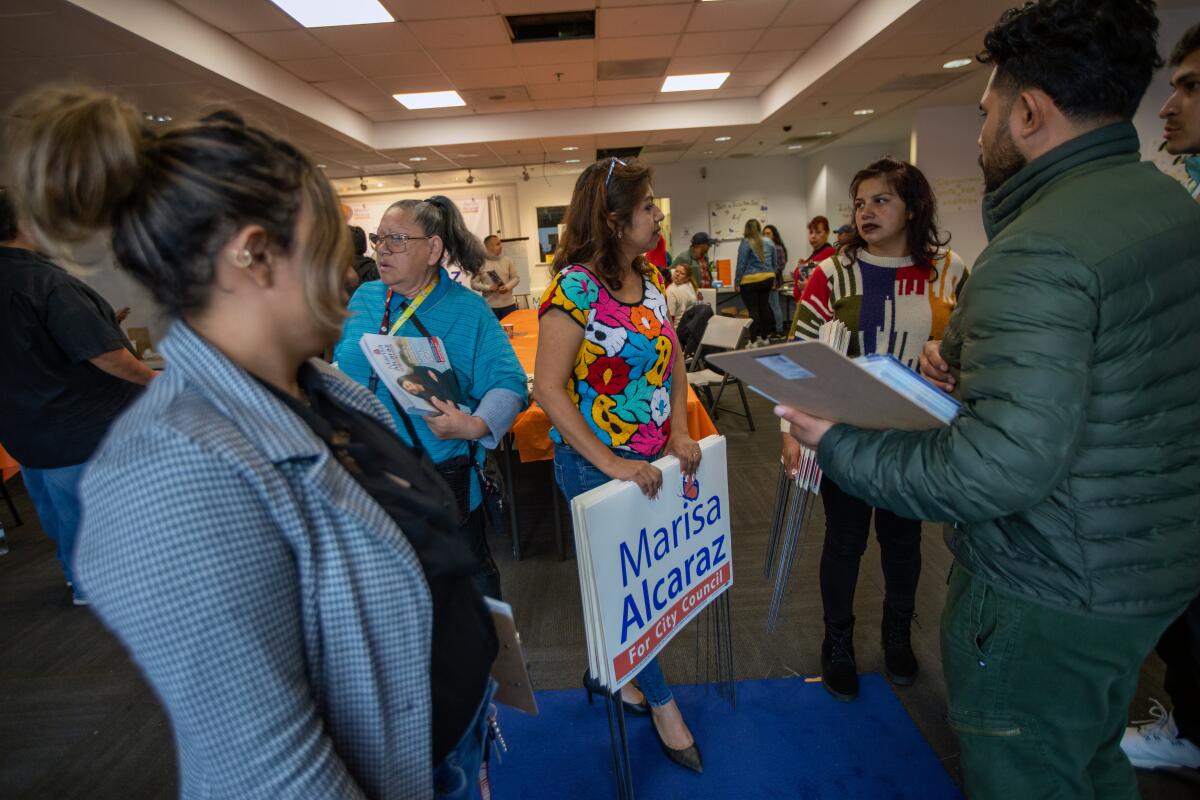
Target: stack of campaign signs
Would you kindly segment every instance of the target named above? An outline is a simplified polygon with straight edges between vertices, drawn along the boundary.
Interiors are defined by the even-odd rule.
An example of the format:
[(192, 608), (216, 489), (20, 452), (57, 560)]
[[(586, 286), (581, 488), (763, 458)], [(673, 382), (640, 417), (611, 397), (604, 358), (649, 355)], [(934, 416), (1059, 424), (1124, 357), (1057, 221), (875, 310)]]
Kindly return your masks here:
[(725, 437), (713, 435), (699, 442), (703, 456), (694, 481), (684, 482), (677, 459), (668, 456), (654, 463), (663, 472), (663, 483), (657, 499), (646, 498), (634, 482), (613, 481), (576, 497), (572, 503), (577, 555), (591, 674), (613, 692), (634, 678), (645, 665), (704, 608), (733, 584), (733, 576)]

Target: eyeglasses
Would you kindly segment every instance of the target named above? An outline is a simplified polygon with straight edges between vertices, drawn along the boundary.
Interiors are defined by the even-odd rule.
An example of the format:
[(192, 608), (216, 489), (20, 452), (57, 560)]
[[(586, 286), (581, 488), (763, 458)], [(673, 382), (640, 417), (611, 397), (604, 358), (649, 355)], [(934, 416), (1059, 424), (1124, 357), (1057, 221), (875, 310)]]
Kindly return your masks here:
[(397, 233), (380, 235), (373, 233), (368, 236), (371, 246), (377, 251), (383, 251), (386, 244), (386, 252), (401, 254), (407, 253), (407, 242), (415, 240), (429, 240), (429, 236), (411, 236), (407, 234)]
[(606, 178), (605, 187), (610, 183), (614, 168), (618, 163), (622, 166), (627, 166), (626, 162), (614, 156), (610, 156), (610, 164)]

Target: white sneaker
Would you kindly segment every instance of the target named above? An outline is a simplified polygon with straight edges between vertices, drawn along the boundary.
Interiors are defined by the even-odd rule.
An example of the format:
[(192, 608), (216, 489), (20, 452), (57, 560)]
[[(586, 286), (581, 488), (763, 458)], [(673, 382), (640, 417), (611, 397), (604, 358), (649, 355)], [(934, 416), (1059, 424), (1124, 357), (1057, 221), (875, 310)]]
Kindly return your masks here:
[(1150, 720), (1134, 721), (1134, 725), (1126, 728), (1120, 746), (1134, 767), (1142, 769), (1177, 768), (1200, 769), (1200, 748), (1195, 743), (1179, 737), (1173, 714), (1167, 712), (1159, 701), (1151, 699)]

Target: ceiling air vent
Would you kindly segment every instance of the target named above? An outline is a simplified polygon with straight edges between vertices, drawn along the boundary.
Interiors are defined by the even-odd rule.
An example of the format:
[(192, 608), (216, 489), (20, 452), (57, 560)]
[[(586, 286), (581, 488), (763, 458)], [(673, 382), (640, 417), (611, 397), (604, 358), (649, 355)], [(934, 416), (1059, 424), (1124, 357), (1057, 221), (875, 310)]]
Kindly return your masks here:
[(570, 12), (516, 15), (505, 17), (511, 32), (511, 42), (518, 43), (595, 39), (595, 10)]
[(829, 136), (795, 136), (783, 140), (780, 145), (801, 145), (807, 147), (827, 140)]
[(902, 76), (880, 87), (878, 91), (927, 91), (943, 87), (961, 78), (961, 73), (949, 72), (941, 72), (939, 73), (908, 75)]
[(636, 157), (641, 153), (643, 147), (621, 147), (619, 148), (608, 148), (598, 149), (596, 156), (597, 160), (603, 160), (614, 156), (621, 159)]
[(647, 58), (647, 59), (613, 60), (599, 62), (597, 66), (597, 79), (602, 81), (609, 80), (647, 78), (661, 77), (665, 75), (670, 61), (670, 58)]

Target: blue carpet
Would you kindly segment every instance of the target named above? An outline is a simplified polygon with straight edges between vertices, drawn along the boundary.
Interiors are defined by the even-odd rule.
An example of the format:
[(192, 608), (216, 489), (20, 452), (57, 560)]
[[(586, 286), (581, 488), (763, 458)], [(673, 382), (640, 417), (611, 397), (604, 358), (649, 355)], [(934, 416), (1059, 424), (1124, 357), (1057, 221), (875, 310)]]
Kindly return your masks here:
[[(939, 800), (963, 797), (882, 676), (865, 674), (858, 700), (848, 704), (835, 701), (820, 684), (791, 678), (739, 682), (736, 709), (732, 709), (713, 689), (702, 686), (672, 686), (673, 691), (702, 752), (706, 772), (698, 776), (668, 762), (661, 752), (649, 718), (627, 716), (635, 794), (641, 800), (774, 798), (813, 800), (817, 798), (879, 800)], [(611, 798), (615, 797), (604, 708), (599, 699), (590, 708), (581, 689), (537, 693), (541, 716), (533, 718), (511, 708), (500, 707), (499, 720), (510, 749), (491, 770), (494, 797), (500, 800)]]

